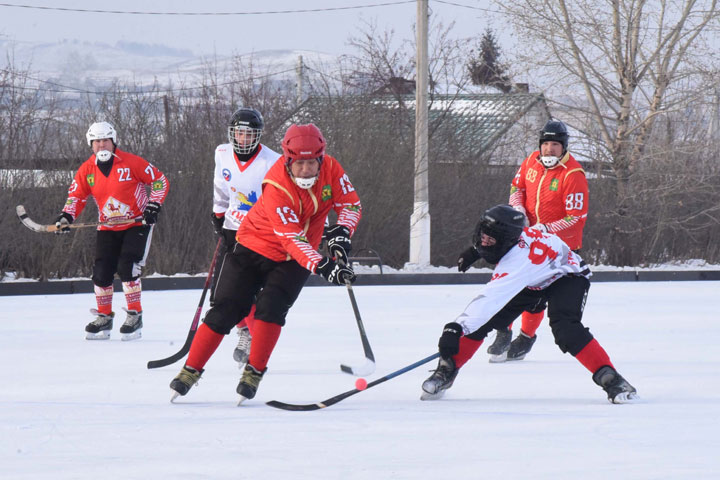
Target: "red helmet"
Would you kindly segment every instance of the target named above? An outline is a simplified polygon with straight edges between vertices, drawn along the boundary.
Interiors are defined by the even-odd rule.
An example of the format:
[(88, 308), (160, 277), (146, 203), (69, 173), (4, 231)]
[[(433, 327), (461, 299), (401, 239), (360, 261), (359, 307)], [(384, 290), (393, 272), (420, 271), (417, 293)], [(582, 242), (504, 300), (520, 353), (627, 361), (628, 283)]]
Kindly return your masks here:
[(288, 167), (294, 160), (303, 159), (317, 159), (321, 163), (325, 152), (326, 142), (320, 130), (314, 124), (310, 123), (308, 124), (294, 124), (290, 126), (286, 132), (282, 142), (282, 148)]

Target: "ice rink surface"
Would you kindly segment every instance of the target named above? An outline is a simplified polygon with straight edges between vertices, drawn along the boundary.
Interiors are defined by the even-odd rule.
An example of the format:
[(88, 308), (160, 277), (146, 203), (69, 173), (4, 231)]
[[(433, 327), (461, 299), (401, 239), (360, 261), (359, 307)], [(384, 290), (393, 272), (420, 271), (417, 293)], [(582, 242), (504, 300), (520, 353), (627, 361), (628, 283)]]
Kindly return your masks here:
[[(459, 479), (720, 479), (720, 282), (693, 282), (596, 283), (591, 287), (584, 320), (623, 376), (637, 388), (642, 402), (630, 405), (611, 405), (586, 369), (555, 346), (546, 320), (541, 326), (534, 349), (523, 362), (490, 365), (485, 350), (491, 337), (461, 372), (442, 401), (419, 402), (420, 386), (436, 363), (432, 362), (320, 411), (287, 413), (264, 405), (267, 400), (312, 404), (353, 388), (355, 378), (340, 371), (339, 364), (363, 365), (364, 361), (359, 335), (345, 287), (307, 287), (292, 310), (255, 399), (236, 407), (239, 371), (231, 356), (238, 337), (231, 333), (208, 363), (200, 384), (171, 405), (169, 384), (183, 363), (148, 371), (146, 361), (172, 355), (185, 340), (201, 291), (150, 291), (143, 295), (144, 321), (143, 339), (121, 343), (118, 329), (124, 317), (122, 295), (116, 292), (114, 307), (119, 313), (111, 341), (84, 341), (84, 329), (95, 301), (91, 294), (0, 297), (0, 470), (6, 479)], [(369, 382), (434, 353), (442, 326), (456, 317), (482, 286), (354, 287), (355, 294), (378, 365)]]

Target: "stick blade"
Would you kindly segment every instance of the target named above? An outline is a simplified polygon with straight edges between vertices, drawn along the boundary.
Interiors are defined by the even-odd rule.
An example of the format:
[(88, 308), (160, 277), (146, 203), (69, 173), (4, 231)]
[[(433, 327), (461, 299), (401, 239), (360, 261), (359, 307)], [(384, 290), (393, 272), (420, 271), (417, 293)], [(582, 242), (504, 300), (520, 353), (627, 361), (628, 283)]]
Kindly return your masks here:
[(321, 403), (309, 404), (290, 404), (278, 401), (273, 400), (266, 402), (266, 405), (276, 408), (289, 411), (312, 411), (321, 409), (327, 406)]
[(342, 364), (340, 366), (342, 372), (359, 377), (363, 377), (371, 375), (375, 371), (376, 365), (374, 361), (368, 358), (367, 357), (365, 364), (360, 366), (355, 366), (355, 367)]
[(39, 224), (31, 219), (27, 214), (25, 207), (22, 205), (16, 205), (16, 213), (21, 222), (28, 228), (33, 231), (38, 232), (45, 232), (52, 231), (56, 230), (55, 226), (45, 225)]

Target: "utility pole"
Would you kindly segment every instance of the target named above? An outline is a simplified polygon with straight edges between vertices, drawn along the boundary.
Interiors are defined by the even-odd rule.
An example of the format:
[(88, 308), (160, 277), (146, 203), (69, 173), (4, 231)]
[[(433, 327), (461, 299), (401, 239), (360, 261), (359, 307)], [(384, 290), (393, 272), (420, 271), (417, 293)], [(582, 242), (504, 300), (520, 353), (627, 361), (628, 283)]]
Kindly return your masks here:
[(296, 95), (296, 100), (298, 106), (302, 103), (303, 95), (303, 56), (299, 54), (296, 69), (297, 82)]
[(428, 33), (428, 0), (417, 0), (417, 46), (416, 61), (417, 67), (416, 80), (415, 153), (414, 189), (414, 200), (413, 211), (410, 221), (410, 248), (409, 263), (419, 265), (430, 265), (431, 227), (429, 207), (428, 168)]

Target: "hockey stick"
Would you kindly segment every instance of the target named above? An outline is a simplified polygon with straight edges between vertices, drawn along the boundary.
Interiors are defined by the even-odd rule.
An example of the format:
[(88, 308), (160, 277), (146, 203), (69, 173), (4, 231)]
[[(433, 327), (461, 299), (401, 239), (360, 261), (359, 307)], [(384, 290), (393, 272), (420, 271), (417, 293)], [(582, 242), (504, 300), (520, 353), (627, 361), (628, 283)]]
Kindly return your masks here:
[[(356, 388), (345, 392), (318, 403), (310, 404), (290, 404), (273, 400), (265, 403), (269, 406), (280, 409), (294, 411), (310, 411), (317, 410), (331, 406), (345, 399), (362, 391)], [(439, 357), (440, 353), (435, 353), (427, 357), (378, 379), (368, 384), (364, 390), (371, 388), (393, 378), (416, 368)]]
[(342, 364), (340, 366), (342, 372), (357, 376), (366, 376), (372, 374), (375, 370), (376, 365), (374, 356), (368, 340), (358, 307), (350, 281), (346, 281), (346, 285), (359, 331), (362, 344), (366, 360), (364, 365), (354, 367)]
[(213, 255), (208, 273), (200, 300), (192, 322), (185, 342), (178, 352), (166, 358), (162, 359), (149, 361), (147, 364), (148, 369), (158, 368), (172, 364), (182, 358), (188, 353), (198, 327), (200, 317), (206, 296), (208, 290), (211, 284), (214, 270), (221, 244), (224, 240), (220, 237)]
[[(18, 205), (16, 208), (16, 213), (22, 223), (28, 228), (33, 231), (42, 233), (51, 232), (57, 232), (58, 230), (55, 224), (45, 225), (37, 223), (29, 217), (23, 205)], [(67, 228), (73, 229), (94, 227), (103, 226), (109, 226), (135, 224), (145, 224), (142, 220), (129, 219), (115, 222), (95, 223), (75, 223), (67, 225)]]

